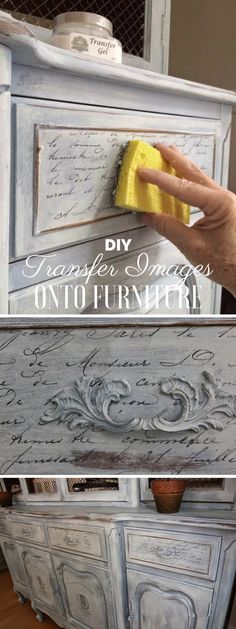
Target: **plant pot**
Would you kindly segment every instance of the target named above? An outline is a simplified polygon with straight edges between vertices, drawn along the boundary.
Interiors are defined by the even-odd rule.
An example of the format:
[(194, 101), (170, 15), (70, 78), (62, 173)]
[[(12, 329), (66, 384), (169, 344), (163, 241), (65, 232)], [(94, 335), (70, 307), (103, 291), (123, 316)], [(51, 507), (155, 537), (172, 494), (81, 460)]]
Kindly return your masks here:
[(163, 513), (174, 513), (178, 512), (181, 504), (183, 494), (186, 487), (186, 480), (180, 479), (162, 479), (156, 480), (156, 479), (151, 481), (151, 488), (155, 502), (156, 506), (158, 512)]
[(12, 505), (12, 495), (11, 491), (0, 491), (0, 503), (1, 507), (7, 507)]

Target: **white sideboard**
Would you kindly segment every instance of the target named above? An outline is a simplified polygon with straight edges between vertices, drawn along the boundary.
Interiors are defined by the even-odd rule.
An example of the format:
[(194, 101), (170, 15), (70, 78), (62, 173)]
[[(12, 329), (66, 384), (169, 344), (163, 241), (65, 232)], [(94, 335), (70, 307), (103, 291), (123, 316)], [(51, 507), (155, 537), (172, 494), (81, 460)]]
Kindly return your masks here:
[[(76, 54), (58, 49), (43, 41), (38, 40), (25, 24), (4, 19), (0, 15), (0, 108), (1, 166), (0, 170), (1, 204), (1, 312), (15, 314), (37, 313), (46, 314), (128, 313), (135, 314), (207, 314), (220, 312), (220, 290), (205, 276), (193, 276), (183, 284), (188, 298), (181, 303), (177, 300), (179, 275), (162, 276), (160, 268), (176, 267), (178, 272), (186, 263), (184, 256), (171, 244), (154, 231), (141, 225), (137, 216), (113, 207), (112, 193), (115, 183), (119, 158), (128, 140), (133, 137), (142, 137), (150, 142), (161, 141), (175, 144), (210, 175), (223, 184), (227, 184), (232, 106), (236, 103), (235, 93), (123, 65), (84, 60)], [(114, 265), (116, 274), (106, 273), (91, 276), (68, 274), (70, 268), (90, 269), (98, 259), (109, 268)], [(130, 240), (128, 250), (107, 251), (105, 237)], [(117, 296), (118, 285), (127, 287), (129, 299), (120, 303)], [(127, 275), (127, 267), (136, 267), (142, 265), (142, 274)], [(97, 305), (94, 301), (94, 286), (103, 284)], [(191, 222), (199, 217), (198, 208), (192, 208)], [(85, 287), (85, 299), (78, 298), (77, 292)], [(159, 268), (156, 275), (149, 272), (152, 265)], [(38, 290), (40, 294), (39, 304), (35, 296)], [(158, 284), (159, 300), (155, 299)]]
[(123, 473), (144, 474), (171, 473), (214, 474), (219, 475), (236, 474), (235, 442), (236, 412), (235, 375), (235, 320), (214, 317), (206, 322), (202, 319), (176, 320), (146, 319), (143, 323), (131, 320), (75, 318), (47, 320), (26, 318), (20, 320), (8, 319), (0, 322), (0, 442), (0, 474), (72, 474)]
[(143, 510), (115, 508), (77, 508), (76, 513), (64, 507), (64, 512), (48, 506), (42, 508), (8, 509), (0, 510), (0, 536), (1, 544), (14, 584), (14, 589), (22, 603), (29, 597), (39, 620), (43, 620), (43, 613), (47, 614), (61, 627), (68, 629), (148, 629), (165, 629), (223, 629), (234, 579), (236, 563), (236, 526), (235, 513), (211, 512), (177, 514), (169, 516), (156, 514), (153, 508)]

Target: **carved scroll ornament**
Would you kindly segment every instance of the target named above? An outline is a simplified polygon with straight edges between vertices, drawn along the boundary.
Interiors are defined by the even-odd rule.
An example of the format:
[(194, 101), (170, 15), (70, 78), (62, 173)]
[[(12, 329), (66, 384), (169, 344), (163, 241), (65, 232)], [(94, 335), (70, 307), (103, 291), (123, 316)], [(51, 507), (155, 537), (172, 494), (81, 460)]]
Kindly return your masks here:
[(69, 392), (61, 391), (49, 404), (49, 408), (40, 420), (40, 425), (52, 422), (66, 423), (69, 429), (72, 430), (80, 426), (91, 426), (111, 431), (154, 430), (160, 430), (166, 432), (181, 432), (187, 430), (198, 432), (201, 427), (222, 430), (224, 417), (236, 417), (236, 396), (223, 391), (221, 380), (205, 370), (202, 375), (204, 380), (198, 385), (194, 385), (182, 378), (172, 377), (161, 380), (157, 387), (160, 393), (170, 397), (180, 405), (180, 413), (177, 419), (164, 419), (160, 413), (152, 417), (146, 418), (139, 417), (124, 420), (110, 415), (110, 407), (129, 397), (132, 390), (131, 384), (125, 379), (114, 378), (110, 379), (99, 379), (93, 376), (83, 377), (75, 381)]

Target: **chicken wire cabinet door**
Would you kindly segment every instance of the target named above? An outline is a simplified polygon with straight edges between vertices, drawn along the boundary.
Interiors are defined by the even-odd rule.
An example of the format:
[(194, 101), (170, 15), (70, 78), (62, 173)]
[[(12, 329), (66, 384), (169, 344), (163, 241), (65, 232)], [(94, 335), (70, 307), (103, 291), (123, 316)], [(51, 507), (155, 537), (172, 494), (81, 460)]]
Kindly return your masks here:
[(209, 613), (212, 596), (212, 592), (210, 589), (183, 583), (179, 581), (168, 579), (128, 570), (128, 585), (130, 620), (131, 629), (174, 629), (206, 629), (208, 625)]
[(12, 17), (21, 20), (27, 20), (28, 26), (38, 38), (46, 42), (50, 42), (51, 38), (52, 21), (57, 14), (64, 11), (87, 11), (102, 15), (112, 22), (114, 36), (121, 41), (123, 49), (122, 62), (126, 65), (154, 71), (160, 73), (168, 74), (169, 43), (170, 25), (171, 0), (129, 0), (129, 3), (125, 0), (101, 0), (80, 0), (79, 4), (74, 0), (66, 0), (61, 8), (56, 1), (43, 0), (39, 3), (33, 3), (29, 0), (15, 0), (11, 2), (7, 0), (0, 0), (0, 10), (11, 10)]
[[(141, 29), (142, 35), (139, 39), (135, 37), (135, 46), (132, 42), (134, 34), (130, 34), (130, 41), (125, 42), (125, 35), (124, 38), (124, 50), (130, 50), (131, 54), (123, 53), (123, 63), (164, 74), (168, 74), (169, 50), (170, 25), (171, 9), (171, 0), (144, 0), (138, 3), (134, 0), (129, 3), (132, 14), (131, 24), (135, 27)], [(137, 3), (140, 7), (137, 15)], [(140, 8), (142, 11), (142, 18), (140, 14)]]

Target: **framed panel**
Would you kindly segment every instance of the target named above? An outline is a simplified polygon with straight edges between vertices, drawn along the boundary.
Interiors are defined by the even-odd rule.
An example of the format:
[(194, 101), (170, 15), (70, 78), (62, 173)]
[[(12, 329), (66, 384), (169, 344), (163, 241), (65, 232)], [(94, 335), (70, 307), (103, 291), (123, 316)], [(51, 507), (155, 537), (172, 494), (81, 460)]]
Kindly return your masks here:
[(158, 575), (154, 575), (139, 573), (135, 570), (127, 570), (128, 580), (129, 606), (131, 624), (132, 628), (145, 629), (146, 621), (151, 628), (157, 626), (161, 628), (168, 627), (168, 629), (203, 629), (207, 628), (213, 591), (209, 588), (193, 584), (188, 584)]
[[(168, 143), (173, 142), (209, 174), (219, 178), (221, 173), (214, 172), (216, 141), (220, 138), (221, 122), (161, 115), (92, 107), (51, 104), (45, 101), (40, 102), (15, 99), (14, 116), (16, 123), (16, 139), (15, 216), (13, 220), (14, 230), (14, 256), (18, 257), (67, 245), (103, 237), (139, 227), (138, 219), (133, 213), (115, 208), (112, 195), (117, 175), (117, 164), (129, 139), (140, 137), (151, 143), (161, 140)], [(84, 195), (81, 200), (81, 189)]]

